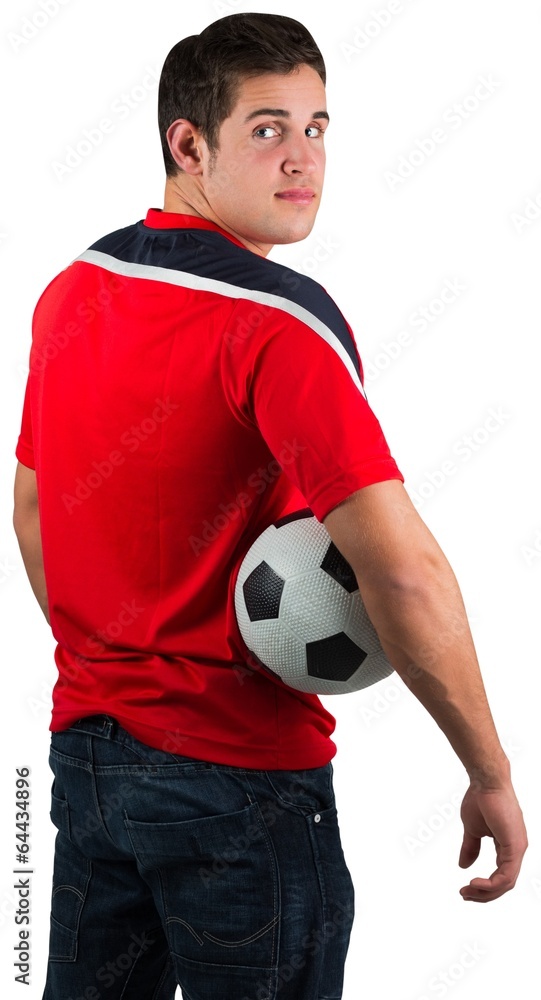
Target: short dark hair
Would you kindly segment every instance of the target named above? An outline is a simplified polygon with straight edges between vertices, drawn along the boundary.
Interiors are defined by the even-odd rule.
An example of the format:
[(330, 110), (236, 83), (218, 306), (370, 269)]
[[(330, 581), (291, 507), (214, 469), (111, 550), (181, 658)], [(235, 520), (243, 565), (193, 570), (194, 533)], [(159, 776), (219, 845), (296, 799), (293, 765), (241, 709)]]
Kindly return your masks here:
[(235, 105), (239, 86), (244, 79), (266, 73), (288, 74), (304, 64), (313, 68), (326, 84), (326, 70), (322, 55), (312, 36), (302, 23), (286, 16), (262, 13), (237, 13), (222, 18), (212, 23), (199, 34), (188, 37), (177, 43), (167, 55), (160, 77), (158, 99), (158, 119), (161, 142), (167, 176), (175, 176), (180, 170), (170, 152), (166, 134), (171, 124), (181, 117), (191, 121), (202, 134), (212, 154), (217, 151), (220, 126), (231, 113)]

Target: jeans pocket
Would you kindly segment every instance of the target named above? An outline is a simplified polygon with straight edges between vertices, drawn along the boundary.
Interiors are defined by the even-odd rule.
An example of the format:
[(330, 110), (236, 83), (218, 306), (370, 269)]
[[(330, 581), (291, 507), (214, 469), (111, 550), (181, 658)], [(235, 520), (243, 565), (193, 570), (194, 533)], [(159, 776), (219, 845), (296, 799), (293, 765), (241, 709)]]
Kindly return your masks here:
[(268, 770), (264, 773), (274, 795), (283, 807), (300, 815), (309, 816), (317, 812), (335, 806), (335, 798), (332, 780), (333, 769), (331, 763), (320, 767), (304, 770)]
[(355, 896), (354, 885), (345, 859), (341, 841), (336, 807), (332, 806), (306, 819), (316, 862), (323, 909), (323, 938), (319, 940), (318, 946), (322, 951), (322, 971), (318, 996), (331, 998), (342, 996), (344, 968), (355, 911)]
[(177, 822), (155, 823), (137, 821), (125, 815), (125, 824), (141, 873), (160, 901), (172, 953), (192, 967), (196, 964), (268, 968), (275, 962), (280, 914), (279, 885), (276, 859), (273, 846), (257, 802), (238, 811)]
[(67, 800), (59, 797), (52, 790), (50, 817), (58, 831), (56, 836), (52, 885), (49, 954), (50, 959), (55, 961), (74, 962), (77, 957), (78, 934), (80, 918), (87, 893), (91, 874), (91, 863), (70, 841), (70, 831), (69, 808)]

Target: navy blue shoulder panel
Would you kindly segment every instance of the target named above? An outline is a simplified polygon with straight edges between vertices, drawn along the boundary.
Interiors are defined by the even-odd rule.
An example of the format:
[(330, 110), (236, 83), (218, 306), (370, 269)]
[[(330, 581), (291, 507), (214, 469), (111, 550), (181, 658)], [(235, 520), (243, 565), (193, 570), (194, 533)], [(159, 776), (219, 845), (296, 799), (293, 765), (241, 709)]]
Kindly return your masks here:
[(196, 228), (154, 229), (139, 223), (116, 231), (100, 239), (89, 248), (124, 261), (172, 269), (227, 283), (237, 287), (277, 295), (301, 306), (323, 323), (335, 334), (350, 357), (360, 378), (359, 362), (354, 343), (342, 314), (329, 294), (313, 279), (237, 245), (217, 231)]

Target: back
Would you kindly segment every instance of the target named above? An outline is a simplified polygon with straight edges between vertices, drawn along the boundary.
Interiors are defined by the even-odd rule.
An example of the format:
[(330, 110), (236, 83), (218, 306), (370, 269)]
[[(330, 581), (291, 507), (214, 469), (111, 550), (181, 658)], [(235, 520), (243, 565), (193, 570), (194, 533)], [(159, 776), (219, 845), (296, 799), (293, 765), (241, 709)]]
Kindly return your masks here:
[(53, 280), (36, 305), (28, 384), (17, 458), (37, 471), (44, 564), (59, 678), (54, 690), (51, 730), (62, 730), (84, 715), (107, 712), (136, 737), (151, 746), (221, 763), (260, 768), (303, 768), (324, 765), (334, 754), (334, 720), (316, 696), (299, 693), (264, 673), (245, 669), (249, 656), (236, 625), (233, 598), (235, 573), (252, 541), (275, 519), (308, 504), (320, 520), (342, 499), (369, 482), (402, 477), (363, 393), (359, 358), (348, 325), (328, 295), (316, 283), (252, 253), (213, 224), (198, 218), (150, 210), (146, 220), (103, 238)]

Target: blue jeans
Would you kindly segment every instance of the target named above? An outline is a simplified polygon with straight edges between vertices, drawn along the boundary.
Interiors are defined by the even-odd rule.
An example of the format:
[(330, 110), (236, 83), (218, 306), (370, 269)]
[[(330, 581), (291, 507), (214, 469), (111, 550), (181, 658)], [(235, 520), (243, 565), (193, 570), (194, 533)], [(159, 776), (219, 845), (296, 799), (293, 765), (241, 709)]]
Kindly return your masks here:
[(79, 720), (67, 730), (51, 734), (50, 766), (54, 774), (51, 796), (51, 817), (56, 829), (48, 968), (43, 1000), (173, 1000), (178, 983), (184, 1000), (341, 1000), (344, 969), (354, 912), (354, 890), (341, 845), (332, 778), (332, 764), (302, 771), (250, 769), (207, 762), (148, 747), (129, 734), (109, 715), (95, 715)]

